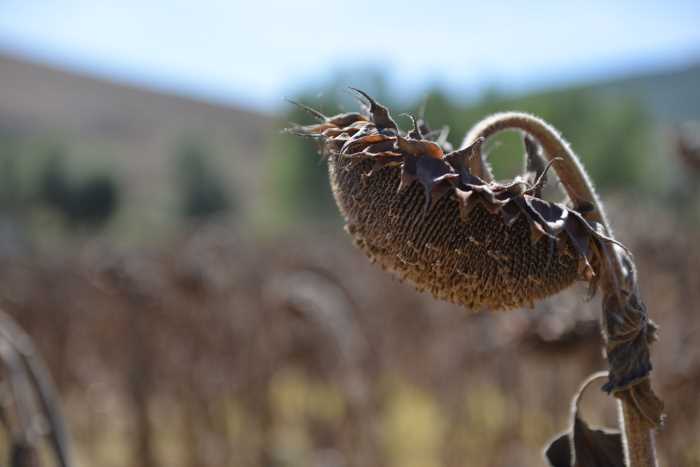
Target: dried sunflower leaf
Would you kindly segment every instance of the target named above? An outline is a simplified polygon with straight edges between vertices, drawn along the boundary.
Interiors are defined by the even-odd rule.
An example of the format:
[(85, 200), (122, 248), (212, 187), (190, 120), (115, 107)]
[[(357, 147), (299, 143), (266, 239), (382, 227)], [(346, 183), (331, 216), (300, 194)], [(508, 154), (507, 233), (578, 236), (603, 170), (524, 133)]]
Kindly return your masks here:
[(323, 135), (329, 138), (340, 138), (346, 140), (351, 138), (361, 131), (363, 127), (359, 126), (350, 126), (348, 127), (334, 127), (323, 131)]
[(441, 160), (444, 158), (444, 154), (441, 148), (434, 142), (426, 140), (421, 140), (407, 139), (400, 136), (396, 136), (397, 146), (401, 152), (412, 155), (416, 157), (427, 156)]
[(309, 114), (318, 120), (324, 122), (328, 121), (328, 117), (319, 111), (303, 104), (296, 101), (289, 99), (285, 99), (290, 103), (298, 107), (305, 112)]
[(426, 199), (425, 209), (427, 210), (432, 204), (432, 198), (434, 193), (444, 194), (444, 190), (438, 185), (450, 183), (449, 181), (458, 177), (454, 172), (450, 165), (443, 160), (427, 156), (422, 156), (417, 159), (416, 164), (416, 176), (418, 180), (424, 188)]
[[(530, 185), (534, 185), (533, 195), (538, 198), (542, 198), (542, 188), (547, 181), (546, 174), (546, 164), (544, 159), (541, 154), (541, 149), (538, 143), (529, 135), (524, 135), (524, 141), (526, 160), (525, 168), (526, 174), (526, 180)], [(540, 184), (536, 182), (540, 180)]]
[(526, 218), (530, 224), (531, 232), (531, 239), (533, 243), (536, 243), (543, 235), (553, 240), (557, 240), (556, 236), (552, 234), (548, 231), (547, 223), (532, 205), (532, 201), (537, 199), (530, 196), (517, 196), (511, 199), (526, 215)]
[(580, 467), (625, 467), (623, 442), (621, 433), (617, 430), (594, 429), (589, 427), (587, 423), (580, 418), (577, 413), (575, 420), (573, 437), (575, 464)]
[(404, 155), (403, 158), (404, 161), (401, 167), (400, 183), (397, 191), (400, 192), (404, 190), (414, 182), (417, 178), (417, 158), (413, 156), (409, 155)]
[(572, 454), (570, 434), (565, 432), (552, 440), (546, 448), (544, 453), (547, 460), (548, 460), (551, 467), (570, 467), (573, 465), (572, 458)]
[(625, 467), (623, 442), (621, 433), (615, 430), (591, 429), (581, 418), (576, 417), (574, 424), (574, 430), (573, 434), (567, 432), (552, 440), (545, 450), (546, 457), (552, 467)]
[(530, 222), (531, 232), (531, 242), (534, 244), (538, 242), (541, 237), (548, 235), (548, 233), (541, 224), (533, 220)]
[(418, 121), (415, 116), (409, 113), (403, 113), (399, 116), (406, 116), (410, 118), (413, 124), (413, 128), (407, 134), (408, 138), (417, 140), (424, 139), (424, 134), (422, 133), (420, 125)]
[(586, 388), (594, 381), (605, 376), (605, 372), (595, 374), (584, 383), (573, 399), (573, 410), (571, 427), (569, 431), (558, 436), (552, 440), (545, 450), (545, 456), (552, 467), (625, 467), (624, 449), (622, 435), (619, 430), (599, 428), (591, 428), (580, 415), (579, 404), (582, 395)]
[(566, 221), (568, 217), (568, 210), (554, 203), (548, 202), (535, 197), (531, 197), (527, 196), (528, 203), (536, 215), (538, 220), (545, 226), (548, 232), (554, 235), (558, 235), (564, 229)]
[(438, 132), (434, 138), (426, 138), (432, 140), (436, 142), (444, 151), (451, 152), (453, 148), (452, 144), (448, 140), (450, 129), (448, 126), (443, 126)]
[(371, 175), (375, 171), (388, 167), (399, 166), (402, 162), (402, 158), (400, 155), (389, 153), (383, 154), (373, 155), (371, 159), (374, 162), (370, 171), (367, 175)]
[(456, 150), (446, 154), (444, 159), (454, 168), (457, 173), (461, 173), (463, 171), (469, 172), (467, 165), (468, 159), (471, 153), (471, 146), (465, 148)]
[(437, 183), (444, 180), (457, 177), (458, 175), (453, 171), (452, 167), (443, 160), (437, 159), (430, 157), (424, 156), (418, 158), (416, 162), (416, 173), (419, 179), (426, 184), (431, 183)]
[(526, 155), (526, 171), (535, 173), (537, 177), (544, 172), (545, 162), (541, 154), (541, 148), (537, 141), (529, 135), (527, 133), (523, 138)]
[(398, 132), (398, 127), (394, 120), (391, 117), (388, 109), (377, 102), (365, 92), (355, 88), (350, 87), (350, 89), (356, 92), (365, 100), (369, 107), (371, 121), (376, 124), (377, 128), (380, 130), (389, 129)]
[(589, 230), (580, 223), (582, 222), (577, 216), (569, 216), (566, 220), (564, 229), (579, 257), (579, 264), (578, 271), (585, 279), (590, 280), (594, 272), (589, 260), (591, 253), (590, 245), (591, 235)]
[(302, 126), (293, 124), (289, 128), (285, 128), (283, 132), (291, 134), (297, 136), (314, 139), (323, 142), (328, 139), (321, 133), (327, 129), (332, 127), (325, 127), (321, 128), (317, 125)]
[(328, 118), (328, 122), (338, 127), (344, 128), (356, 123), (357, 122), (367, 122), (367, 117), (359, 113), (355, 112), (351, 112), (349, 113), (345, 113), (334, 116), (329, 119)]
[(607, 357), (611, 368), (608, 382), (604, 387), (605, 391), (612, 392), (625, 389), (647, 378), (652, 368), (649, 352), (647, 332), (647, 326), (648, 320), (646, 310), (634, 294), (622, 292), (624, 304), (618, 299), (618, 294), (608, 292), (603, 300), (603, 314), (607, 344)]
[(430, 126), (427, 122), (423, 114), (425, 109), (423, 107), (419, 112), (418, 122), (418, 126), (421, 132), (425, 137), (427, 139), (435, 140), (432, 136), (441, 130), (432, 130)]
[(631, 254), (627, 247), (620, 242), (611, 237), (607, 236), (605, 232), (605, 228), (599, 223), (595, 222), (590, 222), (586, 219), (579, 212), (575, 210), (569, 210), (569, 215), (580, 219), (582, 225), (592, 234), (594, 238), (600, 242), (606, 242), (607, 244), (614, 245), (622, 249), (625, 254)]
[(25, 440), (14, 440), (9, 453), (9, 465), (18, 467), (27, 466), (38, 466), (40, 456), (37, 447), (30, 442)]
[(469, 159), (473, 157), (475, 153), (483, 142), (483, 138), (479, 138), (478, 140), (468, 147), (454, 151), (446, 155), (444, 158), (454, 169), (459, 176), (459, 186), (463, 189), (471, 189), (471, 187), (476, 186), (486, 185), (486, 182), (480, 178), (471, 174), (469, 167)]
[(387, 141), (392, 141), (393, 143), (393, 138), (381, 134), (375, 133), (373, 134), (365, 135), (358, 138), (356, 135), (345, 143), (340, 152), (343, 154), (361, 151), (364, 147)]
[(485, 208), (492, 213), (498, 213), (509, 200), (499, 198), (497, 193), (492, 190), (490, 185), (470, 185), (469, 188), (477, 195), (476, 198), (480, 200)]
[(376, 154), (381, 153), (385, 153), (389, 152), (394, 153), (398, 156), (401, 155), (395, 151), (395, 145), (393, 140), (387, 140), (379, 143), (372, 144), (366, 148), (366, 152)]
[(450, 183), (442, 182), (434, 185), (431, 191), (430, 202), (428, 209), (432, 209), (437, 202), (446, 194), (454, 191), (454, 187)]
[(637, 408), (647, 421), (650, 427), (659, 427), (663, 422), (663, 403), (654, 393), (648, 380), (652, 367), (649, 346), (656, 338), (656, 325), (648, 319), (645, 305), (639, 298), (636, 291), (636, 284), (626, 284), (632, 291), (621, 290), (608, 292), (603, 299), (603, 317), (607, 356), (610, 368), (608, 382), (603, 386), (604, 390), (626, 400)]
[(508, 227), (512, 226), (519, 216), (521, 212), (517, 205), (512, 202), (507, 202), (501, 210), (501, 214), (503, 219), (505, 223)]

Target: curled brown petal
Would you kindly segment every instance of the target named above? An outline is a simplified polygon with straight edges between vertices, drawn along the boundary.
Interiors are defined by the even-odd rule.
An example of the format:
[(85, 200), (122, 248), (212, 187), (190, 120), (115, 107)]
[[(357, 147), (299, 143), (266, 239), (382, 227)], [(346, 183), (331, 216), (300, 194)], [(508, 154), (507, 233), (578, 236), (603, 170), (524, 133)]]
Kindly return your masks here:
[(338, 127), (344, 128), (355, 124), (359, 122), (368, 122), (367, 117), (359, 113), (355, 112), (351, 112), (349, 113), (345, 113), (334, 116), (328, 119), (328, 122)]
[(441, 147), (432, 141), (422, 140), (407, 139), (397, 134), (396, 139), (399, 150), (416, 157), (425, 156), (429, 156), (435, 159), (444, 159), (444, 154)]
[(357, 152), (361, 147), (383, 142), (388, 141), (392, 141), (393, 143), (393, 138), (388, 136), (376, 133), (364, 136), (358, 138), (354, 137), (346, 142), (343, 146), (340, 151), (341, 154), (352, 152)]

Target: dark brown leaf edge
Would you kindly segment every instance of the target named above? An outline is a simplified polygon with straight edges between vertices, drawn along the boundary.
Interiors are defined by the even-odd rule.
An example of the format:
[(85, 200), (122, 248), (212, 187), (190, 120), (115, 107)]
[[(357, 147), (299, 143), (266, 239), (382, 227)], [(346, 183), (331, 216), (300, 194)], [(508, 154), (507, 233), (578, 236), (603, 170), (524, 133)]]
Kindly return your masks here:
[(580, 414), (579, 402), (586, 388), (593, 382), (602, 378), (607, 378), (607, 372), (601, 372), (593, 375), (584, 382), (574, 398), (572, 404), (572, 421), (569, 430), (559, 435), (552, 440), (545, 449), (545, 457), (551, 467), (625, 467), (624, 447), (622, 435), (619, 430), (600, 428), (591, 428), (583, 419)]

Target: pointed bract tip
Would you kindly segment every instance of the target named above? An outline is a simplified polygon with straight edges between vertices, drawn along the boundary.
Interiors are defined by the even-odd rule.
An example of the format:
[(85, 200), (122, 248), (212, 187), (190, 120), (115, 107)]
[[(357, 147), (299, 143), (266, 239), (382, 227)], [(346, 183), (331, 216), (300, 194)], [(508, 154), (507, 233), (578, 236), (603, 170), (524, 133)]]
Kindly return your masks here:
[[(367, 101), (369, 105), (369, 109), (371, 120), (377, 127), (379, 130), (390, 129), (394, 132), (398, 132), (398, 127), (391, 117), (388, 108), (387, 108), (380, 104), (366, 93), (358, 89), (349, 86), (350, 90), (354, 91)], [(361, 99), (359, 100), (364, 104), (365, 104)]]
[(548, 161), (544, 168), (536, 180), (530, 188), (525, 192), (528, 193), (535, 191), (543, 186), (546, 182), (546, 177), (549, 170), (554, 164), (556, 162), (564, 161), (562, 157), (555, 157)]
[(530, 157), (538, 155), (539, 150), (539, 146), (537, 142), (528, 134), (523, 135), (523, 140), (526, 152)]
[(298, 107), (304, 111), (321, 121), (325, 121), (329, 118), (319, 111), (303, 104), (297, 101), (287, 98), (285, 98), (286, 101)]
[(411, 119), (413, 126), (412, 130), (408, 134), (408, 138), (418, 139), (423, 139), (423, 134), (420, 128), (417, 118), (413, 115), (409, 113), (401, 113), (400, 116), (405, 116)]
[(359, 89), (350, 86), (347, 88), (358, 94), (367, 101), (366, 103), (370, 105), (371, 108), (377, 106), (378, 104), (374, 99), (365, 92)]

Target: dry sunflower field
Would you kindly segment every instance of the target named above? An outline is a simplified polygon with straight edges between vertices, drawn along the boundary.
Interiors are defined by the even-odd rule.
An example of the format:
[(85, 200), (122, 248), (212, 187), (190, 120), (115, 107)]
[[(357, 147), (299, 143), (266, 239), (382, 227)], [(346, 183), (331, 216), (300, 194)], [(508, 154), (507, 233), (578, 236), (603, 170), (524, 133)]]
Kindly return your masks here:
[[(357, 465), (408, 466), (470, 466), (546, 465), (541, 453), (546, 442), (569, 425), (571, 397), (588, 374), (606, 367), (601, 351), (596, 299), (583, 301), (582, 290), (566, 291), (527, 310), (474, 315), (416, 292), (368, 263), (343, 234), (316, 232), (268, 242), (231, 234), (230, 229), (210, 227), (149, 250), (126, 254), (96, 243), (60, 255), (5, 258), (0, 265), (3, 306), (32, 337), (59, 387), (77, 464), (112, 466), (334, 466)], [(679, 216), (619, 198), (609, 204), (619, 238), (634, 251), (647, 304), (666, 339), (653, 351), (655, 389), (666, 402), (667, 423), (657, 437), (662, 465), (689, 466), (700, 465), (700, 346), (700, 317), (694, 304), (700, 303), (700, 232)], [(591, 423), (615, 427), (615, 408), (610, 399), (591, 390), (586, 394), (582, 409)]]

